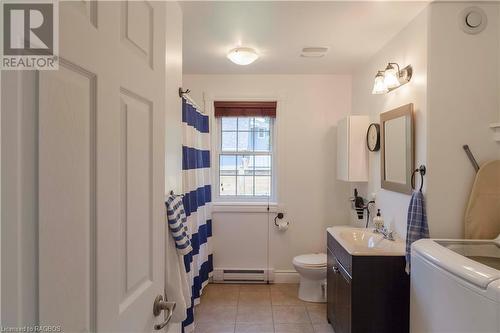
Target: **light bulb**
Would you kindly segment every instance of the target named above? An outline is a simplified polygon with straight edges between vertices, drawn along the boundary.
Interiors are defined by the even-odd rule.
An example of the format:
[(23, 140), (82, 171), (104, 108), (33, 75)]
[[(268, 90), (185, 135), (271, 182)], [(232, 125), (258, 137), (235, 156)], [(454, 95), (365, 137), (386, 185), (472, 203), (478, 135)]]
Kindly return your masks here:
[(381, 94), (389, 92), (384, 82), (384, 76), (382, 71), (378, 71), (374, 81), (374, 85), (373, 87), (372, 94)]
[(398, 71), (392, 64), (388, 64), (384, 72), (384, 83), (387, 88), (390, 89), (396, 88), (400, 86), (399, 75)]

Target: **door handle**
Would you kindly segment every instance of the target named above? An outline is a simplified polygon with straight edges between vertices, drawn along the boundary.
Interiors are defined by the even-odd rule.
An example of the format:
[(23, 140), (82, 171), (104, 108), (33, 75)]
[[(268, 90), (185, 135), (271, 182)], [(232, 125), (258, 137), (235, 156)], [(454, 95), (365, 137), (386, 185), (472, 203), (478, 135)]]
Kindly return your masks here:
[(158, 295), (155, 300), (154, 302), (153, 309), (153, 313), (155, 317), (159, 316), (164, 309), (167, 312), (165, 320), (160, 324), (155, 324), (154, 327), (155, 330), (160, 330), (164, 328), (164, 327), (168, 325), (172, 317), (176, 306), (175, 302), (164, 301), (162, 295)]
[(339, 273), (340, 272), (339, 267), (338, 268), (335, 264), (332, 268), (334, 273)]

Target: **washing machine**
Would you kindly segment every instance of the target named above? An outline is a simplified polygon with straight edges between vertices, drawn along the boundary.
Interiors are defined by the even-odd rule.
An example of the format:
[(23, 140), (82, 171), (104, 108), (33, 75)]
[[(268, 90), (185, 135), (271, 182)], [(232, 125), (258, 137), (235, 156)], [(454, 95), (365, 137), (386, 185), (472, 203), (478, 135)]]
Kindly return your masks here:
[(442, 240), (422, 239), (412, 244), (411, 269), (410, 328), (410, 333), (461, 333), (500, 332), (500, 236), (495, 240)]

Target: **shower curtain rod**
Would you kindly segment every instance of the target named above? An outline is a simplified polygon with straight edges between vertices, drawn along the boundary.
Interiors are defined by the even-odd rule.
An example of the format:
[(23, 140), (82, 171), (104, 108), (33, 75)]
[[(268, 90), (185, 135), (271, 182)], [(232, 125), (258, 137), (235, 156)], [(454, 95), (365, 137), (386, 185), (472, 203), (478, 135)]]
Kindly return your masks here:
[(179, 91), (179, 97), (183, 98), (183, 97), (187, 100), (199, 110), (200, 112), (205, 113), (203, 109), (187, 94), (191, 93), (189, 89), (183, 90), (182, 87), (179, 87), (178, 93)]

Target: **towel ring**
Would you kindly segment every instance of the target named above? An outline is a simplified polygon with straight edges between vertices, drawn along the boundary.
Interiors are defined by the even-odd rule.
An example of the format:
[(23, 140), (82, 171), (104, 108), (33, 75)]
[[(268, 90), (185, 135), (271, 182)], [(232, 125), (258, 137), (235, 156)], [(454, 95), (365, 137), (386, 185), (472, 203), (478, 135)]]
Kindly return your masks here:
[(421, 182), (419, 191), (422, 191), (424, 180), (424, 176), (426, 173), (426, 169), (425, 165), (421, 165), (421, 166), (413, 171), (411, 178), (411, 186), (414, 191), (415, 189), (415, 175), (417, 172), (420, 173), (421, 178)]

